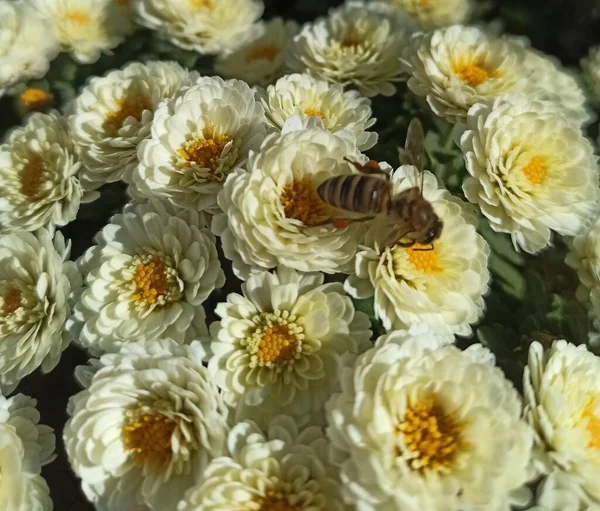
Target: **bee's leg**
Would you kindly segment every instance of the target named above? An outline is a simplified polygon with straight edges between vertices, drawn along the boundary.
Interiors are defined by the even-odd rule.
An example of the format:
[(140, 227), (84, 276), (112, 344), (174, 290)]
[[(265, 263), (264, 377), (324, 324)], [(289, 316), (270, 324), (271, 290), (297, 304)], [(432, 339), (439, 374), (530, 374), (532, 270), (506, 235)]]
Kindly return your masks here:
[(415, 248), (412, 250), (417, 251), (430, 251), (434, 249), (434, 247), (433, 243), (427, 248)]
[(319, 223), (311, 225), (311, 227), (320, 226), (324, 225), (331, 224), (338, 229), (344, 228), (352, 223), (365, 221), (374, 219), (376, 216), (366, 216), (368, 217), (352, 218), (330, 218)]
[(362, 166), (357, 162), (352, 160), (345, 156), (344, 159), (353, 165), (360, 173), (368, 175), (388, 175), (384, 172), (378, 168), (367, 166)]

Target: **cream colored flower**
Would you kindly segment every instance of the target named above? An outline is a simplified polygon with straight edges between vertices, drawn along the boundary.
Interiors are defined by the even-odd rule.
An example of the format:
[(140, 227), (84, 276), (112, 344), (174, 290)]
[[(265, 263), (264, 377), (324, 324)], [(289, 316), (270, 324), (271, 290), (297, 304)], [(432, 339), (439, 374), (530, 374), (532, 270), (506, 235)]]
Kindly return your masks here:
[(114, 215), (109, 224), (96, 236), (96, 243), (80, 259), (79, 264), (85, 279), (85, 286), (76, 304), (72, 320), (73, 336), (93, 353), (115, 352), (124, 344), (158, 338), (168, 338), (180, 343), (188, 343), (199, 338), (206, 333), (205, 316), (202, 304), (214, 289), (223, 285), (225, 279), (218, 257), (214, 237), (202, 224), (199, 215), (190, 211), (176, 211), (170, 206), (154, 200), (146, 204), (128, 204), (122, 214)]
[(511, 92), (525, 90), (530, 71), (525, 65), (526, 53), (521, 43), (509, 38), (502, 38), (489, 35), (480, 28), (456, 25), (415, 36), (403, 56), (402, 62), (409, 75), (408, 86), (418, 96), (424, 97), (435, 114), (452, 122), (460, 122), (464, 120), (470, 107), (477, 103), (484, 103)]
[(84, 192), (78, 179), (81, 166), (75, 154), (65, 120), (58, 112), (54, 111), (48, 114), (36, 113), (29, 117), (25, 126), (17, 128), (11, 132), (0, 147), (0, 231), (33, 231), (46, 226), (51, 230), (56, 226), (63, 226), (75, 219), (81, 202), (93, 200), (97, 195)]
[(140, 164), (133, 174), (131, 193), (134, 197), (157, 197), (166, 199), (179, 207), (197, 211), (208, 209), (217, 211), (216, 198), (228, 174), (245, 165), (250, 151), (258, 149), (266, 133), (266, 123), (262, 107), (247, 84), (238, 80), (225, 81), (217, 77), (202, 77), (192, 86), (183, 89), (170, 99), (163, 102), (156, 111), (151, 130), (151, 137), (140, 144), (138, 153)]
[(82, 185), (87, 189), (96, 189), (104, 184), (123, 179), (129, 183), (133, 169), (139, 164), (137, 149), (140, 142), (150, 136), (150, 129), (154, 113), (160, 102), (176, 93), (189, 79), (189, 73), (175, 62), (150, 62), (146, 64), (134, 62), (119, 70), (112, 71), (102, 77), (92, 78), (72, 104), (70, 110), (69, 123), (73, 139), (85, 166), (81, 176)]
[(572, 477), (565, 473), (560, 471), (554, 471), (540, 483), (536, 491), (535, 505), (528, 510), (531, 511), (597, 511), (600, 507), (593, 504), (582, 492)]
[(597, 483), (600, 473), (600, 358), (589, 352), (584, 345), (578, 346), (559, 340), (546, 350), (537, 342), (532, 343), (529, 350), (529, 358), (524, 377), (524, 391), (526, 406), (526, 418), (536, 432), (534, 455), (535, 468), (543, 474), (549, 474), (556, 470), (563, 471), (571, 484), (582, 489), (596, 506), (600, 508), (600, 488)]
[(293, 21), (285, 21), (281, 18), (275, 17), (266, 22), (259, 24), (260, 28), (252, 40), (248, 41), (242, 46), (230, 52), (220, 55), (215, 61), (215, 72), (226, 78), (236, 78), (244, 81), (251, 85), (267, 86), (285, 73), (286, 67), (284, 60), (284, 50), (286, 45), (290, 43), (292, 38), (298, 31), (298, 25)]
[(254, 423), (250, 421), (239, 422), (229, 434), (229, 456), (215, 459), (207, 468), (204, 482), (190, 489), (178, 507), (178, 511), (238, 511), (243, 510), (296, 511), (344, 511), (349, 509), (341, 502), (337, 470), (328, 459), (327, 454), (329, 446), (321, 428), (313, 426), (300, 430), (292, 417), (281, 415), (270, 419), (266, 434)]
[(409, 333), (381, 342), (358, 358), (355, 367), (347, 366), (342, 379), (342, 393), (333, 395), (327, 405), (327, 411), (333, 460), (340, 464), (343, 495), (347, 503), (363, 511), (509, 511), (511, 504), (525, 504), (530, 496), (524, 486), (530, 476), (528, 469), (532, 440), (531, 430), (521, 418), (521, 403), (517, 391), (494, 364), (494, 357), (488, 350), (476, 344), (463, 351), (434, 339), (424, 342), (422, 333), (414, 336)]
[(326, 81), (307, 74), (291, 74), (281, 78), (273, 85), (264, 90), (259, 91), (259, 97), (264, 107), (269, 124), (277, 130), (281, 130), (287, 120), (293, 116), (307, 117), (316, 116), (321, 119), (325, 128), (332, 132), (345, 130), (356, 136), (358, 148), (362, 151), (372, 148), (377, 142), (377, 133), (367, 131), (376, 121), (372, 116), (371, 104), (370, 100), (361, 96), (357, 91), (351, 90), (345, 91), (340, 84), (331, 84)]
[[(488, 291), (489, 275), (487, 268), (489, 249), (486, 242), (476, 231), (477, 219), (468, 205), (438, 186), (434, 176), (426, 171), (424, 176), (423, 197), (431, 203), (437, 216), (443, 221), (441, 236), (429, 247), (418, 245), (406, 248), (397, 244), (385, 247), (380, 244), (381, 239), (389, 232), (390, 226), (386, 220), (378, 220), (365, 239), (365, 244), (357, 254), (355, 273), (346, 280), (345, 289), (353, 296), (363, 298), (374, 296), (375, 313), (386, 329), (397, 329), (420, 323), (430, 324), (438, 331), (467, 335), (471, 333), (471, 325), (481, 317), (484, 307), (483, 295)], [(414, 186), (415, 167), (402, 166), (392, 175), (394, 194)]]
[(324, 278), (322, 273), (303, 274), (281, 266), (273, 273), (263, 272), (253, 275), (242, 286), (243, 296), (231, 293), (226, 303), (217, 304), (216, 313), (222, 320), (211, 325), (211, 350), (214, 355), (209, 360), (208, 369), (214, 382), (222, 391), (225, 402), (235, 409), (235, 420), (251, 419), (262, 423), (280, 412), (304, 421), (310, 414), (318, 421), (323, 411), (323, 405), (332, 393), (339, 389), (339, 369), (342, 359), (354, 356), (370, 346), (370, 322), (364, 313), (356, 312), (350, 299), (343, 294), (343, 287), (340, 283), (323, 284)]
[(187, 488), (202, 481), (207, 466), (212, 458), (225, 454), (228, 428), (225, 418), (225, 407), (216, 388), (211, 382), (202, 361), (205, 354), (198, 342), (184, 347), (171, 340), (148, 340), (144, 343), (127, 344), (119, 353), (104, 355), (83, 373), (90, 373), (91, 378), (82, 378), (85, 389), (74, 396), (69, 404), (70, 418), (65, 427), (63, 436), (68, 458), (76, 474), (81, 478), (84, 493), (99, 511), (173, 510)]
[(37, 401), (20, 393), (8, 399), (0, 394), (0, 474), (0, 509), (8, 511), (51, 511), (53, 507), (47, 484), (41, 475), (41, 467), (54, 460), (55, 438), (52, 428), (39, 424), (40, 415), (36, 409)]
[(352, 85), (358, 87), (361, 93), (367, 96), (383, 95), (390, 96), (395, 92), (394, 82), (399, 81), (402, 73), (398, 60), (415, 26), (414, 21), (408, 15), (388, 4), (381, 2), (348, 1), (340, 7), (331, 10), (327, 18), (320, 18), (303, 26), (286, 53), (286, 61), (291, 69), (298, 71), (307, 70), (318, 77), (347, 86)]
[(567, 265), (577, 271), (579, 279), (579, 285), (577, 291), (577, 298), (582, 302), (589, 299), (595, 316), (600, 318), (600, 219), (597, 219), (591, 229), (586, 233), (572, 239), (569, 250), (565, 261)]
[(467, 22), (473, 8), (474, 0), (386, 0), (390, 3), (412, 15), (418, 22), (419, 26), (425, 29), (429, 29)]
[(591, 93), (591, 97), (596, 104), (600, 106), (600, 46), (593, 46), (589, 51), (587, 57), (582, 60), (581, 65), (583, 70), (583, 74)]
[(0, 387), (6, 391), (14, 389), (22, 378), (40, 367), (45, 374), (55, 368), (71, 339), (65, 327), (70, 314), (69, 298), (71, 293), (79, 288), (82, 280), (74, 262), (69, 261), (70, 247), (58, 231), (53, 237), (44, 228), (35, 233), (19, 232), (0, 236)]
[(272, 134), (266, 139), (258, 152), (251, 154), (245, 170), (238, 170), (228, 179), (218, 198), (218, 204), (224, 213), (215, 216), (212, 225), (213, 233), (220, 235), (225, 256), (233, 262), (233, 270), (239, 278), (246, 279), (252, 270), (271, 269), (280, 264), (301, 271), (321, 271), (325, 273), (347, 272), (351, 270), (355, 253), (365, 230), (363, 223), (355, 222), (344, 228), (337, 228), (327, 222), (335, 213), (321, 201), (315, 188), (327, 178), (342, 174), (351, 174), (357, 172), (344, 158), (359, 158), (355, 138), (347, 132), (342, 131), (332, 134), (311, 121), (302, 123), (298, 117), (292, 117), (281, 134)]
[[(50, 61), (58, 54), (59, 50), (58, 44), (47, 24), (25, 0), (0, 0), (0, 18), (2, 22), (2, 33), (0, 39), (0, 97), (10, 88), (20, 82), (43, 77), (48, 70)], [(44, 37), (40, 37), (40, 33), (44, 33)]]
[(100, 57), (102, 53), (108, 53), (124, 41), (125, 37), (134, 31), (132, 15), (128, 5), (120, 0), (30, 0), (38, 12), (49, 21), (64, 51), (70, 52), (75, 60), (83, 64), (95, 63)]
[(262, 16), (264, 6), (262, 0), (132, 0), (137, 22), (146, 27), (157, 31), (177, 46), (204, 54), (219, 53), (233, 49), (252, 39), (258, 27), (253, 24)]
[(577, 124), (584, 124), (591, 118), (590, 113), (586, 104), (586, 96), (575, 75), (564, 69), (558, 60), (528, 46), (525, 51), (525, 60), (524, 64), (529, 73), (524, 92), (528, 96), (540, 100), (549, 101), (568, 119)]
[(551, 232), (572, 236), (579, 234), (595, 216), (599, 194), (597, 161), (591, 144), (581, 133), (579, 127), (566, 120), (550, 103), (535, 101), (525, 95), (511, 97), (509, 101), (497, 100), (491, 105), (477, 104), (470, 110), (466, 120), (466, 130), (457, 138), (464, 155), (467, 169), (470, 175), (464, 182), (463, 189), (468, 200), (478, 205), (494, 230), (509, 233), (515, 245), (530, 253), (536, 253), (551, 243)]

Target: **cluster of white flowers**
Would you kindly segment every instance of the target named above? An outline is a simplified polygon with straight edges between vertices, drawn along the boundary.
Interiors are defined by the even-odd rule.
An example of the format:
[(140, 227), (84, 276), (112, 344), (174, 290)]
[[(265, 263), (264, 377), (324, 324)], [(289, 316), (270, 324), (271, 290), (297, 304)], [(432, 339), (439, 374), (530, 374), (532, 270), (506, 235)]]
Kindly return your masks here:
[[(115, 49), (139, 24), (181, 48), (214, 56), (215, 76), (204, 76), (173, 61), (134, 61), (87, 81), (64, 109), (31, 114), (0, 143), (0, 510), (50, 511), (53, 505), (40, 468), (53, 459), (54, 433), (40, 423), (34, 400), (18, 394), (6, 399), (31, 372), (54, 370), (71, 341), (94, 357), (74, 371), (82, 390), (70, 398), (63, 438), (67, 456), (88, 500), (103, 511), (510, 511), (515, 505), (539, 511), (600, 510), (600, 358), (586, 348), (559, 339), (551, 345), (529, 344), (522, 396), (500, 369), (491, 350), (471, 339), (485, 312), (493, 255), (478, 222), (511, 236), (515, 248), (534, 254), (553, 244), (553, 236), (572, 237), (566, 262), (581, 279), (576, 298), (590, 302), (593, 316), (600, 319), (600, 230), (597, 156), (583, 129), (593, 116), (579, 79), (521, 39), (465, 25), (474, 13), (474, 0), (351, 0), (304, 26), (279, 18), (262, 20), (262, 0), (0, 0), (0, 15), (7, 28), (0, 36), (0, 95), (47, 72), (50, 60), (62, 50), (86, 65)], [(464, 157), (463, 199), (451, 193), (417, 157), (396, 167), (365, 155), (409, 118), (392, 119), (389, 132), (378, 136), (375, 116), (387, 117), (376, 95), (393, 96), (402, 87), (401, 109), (420, 109), (426, 133), (455, 144)], [(62, 229), (77, 219), (79, 209), (121, 180), (129, 201), (111, 217), (75, 261)], [(600, 90), (598, 49), (583, 63), (591, 90)], [(421, 236), (415, 223), (436, 220)]]

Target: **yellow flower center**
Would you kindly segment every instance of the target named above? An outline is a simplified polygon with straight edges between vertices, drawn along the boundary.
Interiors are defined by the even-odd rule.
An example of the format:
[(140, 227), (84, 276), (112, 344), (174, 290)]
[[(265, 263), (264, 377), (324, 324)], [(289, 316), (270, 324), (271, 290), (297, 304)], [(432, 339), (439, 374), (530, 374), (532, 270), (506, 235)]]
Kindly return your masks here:
[(190, 4), (192, 8), (197, 9), (203, 8), (208, 9), (212, 9), (213, 5), (212, 0), (190, 0)]
[(587, 446), (595, 449), (600, 449), (600, 417), (599, 417), (593, 413), (592, 408), (595, 400), (592, 399), (590, 403), (586, 407), (583, 412), (581, 418), (583, 419), (587, 419), (587, 428), (592, 438)]
[(442, 272), (442, 268), (438, 266), (437, 258), (435, 250), (431, 245), (424, 245), (416, 244), (411, 247), (406, 248), (408, 259), (412, 266), (416, 269), (425, 272), (423, 273)]
[[(222, 160), (221, 156), (226, 145), (232, 141), (232, 137), (225, 135), (216, 135), (209, 133), (207, 137), (201, 136), (193, 139), (185, 143), (178, 151), (184, 160), (184, 165), (188, 167), (195, 164), (201, 168), (210, 170), (209, 180), (217, 180), (223, 176), (215, 174), (219, 169)], [(236, 159), (235, 152), (231, 151), (233, 155), (231, 155), (234, 161)]]
[(5, 317), (14, 312), (21, 306), (22, 302), (22, 295), (21, 290), (15, 287), (9, 287), (5, 292), (2, 298), (2, 303), (1, 316)]
[(132, 264), (134, 270), (132, 279), (134, 287), (132, 298), (135, 302), (151, 305), (164, 306), (171, 302), (178, 300), (182, 294), (177, 284), (177, 272), (166, 259), (155, 255), (147, 255), (145, 256), (136, 256)]
[(76, 12), (67, 12), (65, 16), (68, 20), (76, 24), (81, 26), (85, 26), (88, 25), (90, 20), (88, 15), (84, 13), (74, 11)]
[(278, 48), (273, 43), (268, 45), (260, 46), (252, 49), (247, 56), (247, 61), (251, 62), (257, 60), (265, 60), (274, 61), (280, 52)]
[(462, 81), (472, 87), (475, 87), (488, 80), (497, 76), (496, 73), (492, 73), (487, 70), (480, 64), (469, 58), (462, 58), (452, 60), (452, 69), (455, 75)]
[(172, 451), (171, 439), (176, 427), (175, 421), (144, 406), (144, 410), (131, 410), (127, 412), (122, 428), (121, 435), (124, 447), (133, 463), (138, 466), (148, 464), (158, 470), (171, 461)]
[(21, 93), (18, 99), (20, 107), (27, 112), (32, 111), (37, 111), (41, 110), (53, 101), (53, 96), (51, 93), (39, 88), (31, 87), (26, 89), (23, 93)]
[(325, 114), (321, 111), (309, 108), (304, 110), (304, 114), (308, 117), (312, 116), (316, 116), (320, 118), (321, 119), (325, 119)]
[(242, 341), (242, 344), (252, 356), (251, 367), (262, 366), (279, 369), (290, 363), (302, 353), (302, 342), (304, 338), (304, 329), (301, 325), (302, 321), (287, 311), (279, 311), (275, 313), (263, 313), (254, 317), (252, 321), (257, 326), (250, 336)]
[(312, 181), (305, 179), (295, 180), (290, 184), (284, 186), (283, 191), (280, 197), (281, 204), (283, 205), (286, 218), (290, 218), (298, 220), (302, 222), (307, 226), (317, 225), (330, 216), (329, 207), (320, 198)]
[(444, 413), (435, 403), (433, 397), (423, 401), (419, 401), (408, 407), (402, 422), (397, 429), (397, 433), (402, 435), (404, 443), (414, 456), (410, 460), (411, 468), (419, 470), (425, 468), (436, 470), (450, 465), (458, 451), (460, 444), (461, 425), (455, 421), (453, 417)]
[(21, 193), (27, 197), (31, 203), (35, 200), (40, 192), (45, 172), (45, 160), (37, 153), (31, 153), (28, 160), (23, 167), (20, 175)]
[(141, 120), (143, 112), (151, 108), (149, 103), (145, 97), (133, 97), (131, 98), (122, 98), (117, 101), (117, 109), (114, 111), (109, 113), (104, 123), (105, 130), (112, 136), (115, 136), (122, 127), (127, 118), (132, 117), (139, 121)]
[(356, 32), (352, 31), (347, 33), (339, 43), (342, 49), (354, 49), (363, 44), (363, 38), (359, 36)]
[(288, 498), (285, 496), (279, 496), (279, 494), (271, 490), (270, 489), (265, 497), (259, 497), (255, 502), (261, 506), (258, 511), (302, 511), (302, 507), (293, 506), (290, 504)]
[(532, 184), (538, 185), (542, 183), (546, 175), (547, 171), (546, 166), (542, 158), (535, 156), (529, 162), (523, 169), (523, 173), (524, 173), (528, 181)]

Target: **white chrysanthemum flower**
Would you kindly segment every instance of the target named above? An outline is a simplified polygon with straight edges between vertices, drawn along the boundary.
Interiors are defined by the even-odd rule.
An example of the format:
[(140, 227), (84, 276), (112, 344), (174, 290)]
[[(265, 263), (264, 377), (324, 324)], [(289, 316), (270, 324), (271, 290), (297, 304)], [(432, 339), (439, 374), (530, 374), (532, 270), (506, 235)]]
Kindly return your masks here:
[(363, 222), (354, 222), (344, 228), (337, 228), (326, 222), (336, 214), (319, 198), (316, 189), (321, 182), (330, 177), (357, 172), (351, 164), (345, 161), (345, 157), (359, 159), (354, 137), (343, 130), (333, 134), (312, 122), (313, 116), (303, 125), (298, 117), (293, 117), (281, 134), (272, 134), (266, 139), (258, 152), (251, 154), (246, 170), (237, 170), (227, 181), (218, 198), (218, 204), (224, 213), (215, 216), (212, 223), (212, 231), (221, 237), (225, 256), (232, 261), (235, 274), (244, 281), (253, 270), (271, 269), (280, 264), (302, 271), (321, 271), (328, 274), (351, 270), (355, 253), (365, 230)]
[(598, 482), (600, 475), (600, 358), (589, 352), (584, 345), (577, 346), (562, 340), (556, 342), (546, 351), (539, 342), (532, 343), (529, 350), (529, 358), (524, 377), (524, 393), (526, 405), (526, 418), (536, 432), (534, 455), (535, 468), (544, 475), (557, 470), (564, 472), (570, 479), (570, 483), (579, 486), (599, 508), (600, 506), (600, 489)]
[(234, 78), (242, 80), (251, 85), (267, 86), (285, 73), (287, 68), (284, 59), (284, 52), (286, 45), (290, 44), (292, 37), (297, 33), (299, 28), (297, 23), (293, 21), (286, 21), (276, 16), (270, 20), (259, 25), (260, 29), (252, 39), (233, 51), (220, 55), (215, 62), (215, 71), (220, 75), (226, 78)]
[(522, 408), (518, 392), (494, 364), (494, 356), (479, 344), (462, 351), (433, 338), (424, 343), (422, 330), (419, 335), (408, 334), (381, 342), (361, 356), (354, 367), (348, 365), (342, 378), (342, 392), (333, 396), (327, 405), (329, 433), (332, 443), (332, 458), (340, 465), (345, 501), (364, 511), (447, 511), (451, 510), (490, 511), (509, 511), (511, 503), (525, 504), (529, 495), (524, 486), (530, 476), (528, 468), (532, 442), (532, 431), (521, 418)]
[(595, 46), (590, 49), (586, 58), (582, 59), (581, 65), (584, 77), (590, 90), (593, 101), (598, 105), (600, 105), (600, 46)]
[(577, 271), (579, 279), (579, 285), (576, 292), (577, 298), (583, 302), (590, 300), (595, 317), (600, 317), (600, 219), (597, 219), (591, 229), (586, 233), (572, 239), (570, 245), (565, 261), (567, 265)]
[(557, 470), (553, 472), (540, 483), (536, 491), (535, 505), (527, 510), (530, 511), (597, 511), (600, 507), (596, 506), (583, 494), (581, 489), (572, 477), (565, 473)]
[(0, 146), (0, 231), (33, 231), (43, 227), (53, 230), (55, 226), (63, 226), (75, 219), (81, 203), (93, 200), (97, 195), (93, 193), (84, 193), (78, 178), (81, 166), (75, 154), (65, 119), (55, 111), (48, 114), (36, 113), (30, 116), (25, 126), (14, 129)]
[(211, 350), (214, 355), (209, 360), (208, 370), (217, 386), (222, 390), (225, 402), (235, 409), (236, 420), (252, 419), (261, 423), (279, 413), (295, 416), (297, 420), (306, 420), (311, 413), (318, 422), (325, 402), (333, 392), (339, 389), (339, 371), (342, 359), (360, 353), (370, 346), (370, 322), (365, 314), (357, 311), (339, 283), (323, 284), (324, 278), (322, 273), (302, 274), (286, 267), (279, 267), (275, 273), (262, 272), (253, 275), (242, 286), (243, 296), (231, 293), (225, 302), (216, 306), (216, 313), (222, 320), (211, 325)]
[(71, 340), (65, 327), (70, 314), (69, 298), (71, 293), (79, 288), (82, 280), (75, 263), (68, 260), (70, 253), (70, 245), (66, 244), (61, 233), (55, 233), (54, 238), (43, 228), (35, 233), (19, 232), (0, 236), (0, 386), (5, 390), (14, 389), (20, 380), (39, 367), (46, 374), (57, 365), (63, 352)]
[(479, 205), (494, 231), (510, 233), (515, 245), (530, 253), (535, 253), (551, 243), (551, 231), (570, 236), (578, 235), (595, 216), (597, 200), (599, 196), (597, 159), (594, 155), (592, 144), (582, 135), (578, 126), (568, 121), (549, 103), (535, 101), (526, 96), (514, 95), (509, 101), (497, 100), (490, 105), (478, 104), (469, 111), (466, 121), (466, 128), (457, 131), (457, 138), (464, 155), (467, 169), (470, 175), (464, 182), (463, 189), (468, 201)]
[(495, 37), (478, 28), (455, 25), (447, 28), (421, 34), (412, 38), (411, 43), (405, 52), (402, 62), (411, 76), (407, 84), (416, 95), (424, 97), (435, 114), (452, 122), (460, 122), (464, 120), (470, 107), (477, 103), (484, 103), (511, 92), (517, 92), (526, 88), (528, 77), (531, 71), (525, 66), (526, 52), (521, 44), (512, 39)]
[[(476, 231), (477, 219), (468, 205), (438, 186), (434, 176), (426, 170), (423, 180), (423, 197), (431, 203), (436, 214), (443, 222), (441, 235), (430, 248), (417, 244), (407, 248), (397, 244), (386, 247), (379, 242), (389, 231), (389, 223), (384, 219), (377, 221), (367, 234), (364, 245), (357, 254), (355, 272), (345, 283), (346, 290), (355, 297), (364, 298), (374, 296), (374, 307), (376, 316), (381, 319), (386, 329), (397, 329), (420, 323), (430, 324), (437, 330), (463, 335), (471, 334), (471, 326), (482, 316), (484, 305), (483, 295), (488, 291), (489, 273), (487, 267), (489, 248), (485, 241)], [(395, 194), (414, 186), (415, 167), (402, 166), (392, 176), (392, 186)]]
[(151, 137), (140, 144), (138, 152), (140, 164), (134, 173), (130, 192), (133, 197), (157, 197), (167, 199), (179, 207), (196, 211), (207, 210), (216, 211), (217, 194), (221, 190), (226, 177), (235, 169), (245, 165), (250, 151), (258, 149), (265, 136), (266, 124), (263, 108), (248, 85), (238, 80), (225, 81), (218, 77), (202, 77), (192, 86), (183, 89), (170, 99), (164, 101), (156, 110), (151, 130)]
[(134, 62), (119, 70), (115, 70), (102, 77), (92, 78), (70, 107), (69, 122), (73, 139), (81, 157), (84, 167), (81, 177), (82, 186), (87, 189), (96, 189), (104, 184), (123, 179), (129, 183), (133, 169), (139, 164), (137, 152), (138, 144), (149, 136), (154, 112), (162, 100), (175, 94), (189, 79), (188, 72), (175, 62), (152, 62), (145, 64)]
[(474, 3), (473, 0), (386, 0), (390, 3), (412, 15), (418, 22), (420, 26), (425, 29), (429, 29), (463, 23), (467, 21), (472, 11)]
[(75, 60), (82, 64), (88, 64), (96, 62), (100, 57), (102, 53), (107, 53), (118, 46), (134, 29), (132, 14), (126, 2), (119, 0), (30, 0), (43, 17), (49, 21), (64, 51), (70, 52)]
[(320, 427), (314, 426), (300, 429), (291, 417), (281, 415), (270, 419), (266, 433), (250, 420), (239, 423), (230, 431), (228, 442), (230, 456), (214, 459), (206, 470), (204, 482), (189, 490), (177, 509), (181, 511), (238, 511), (242, 510), (297, 511), (344, 511), (348, 508), (341, 502), (337, 468), (332, 465), (327, 456), (329, 444)]
[(580, 125), (586, 123), (590, 118), (590, 113), (586, 104), (586, 95), (575, 76), (565, 70), (557, 59), (530, 47), (525, 49), (525, 57), (524, 66), (530, 72), (523, 92), (530, 97), (541, 100), (550, 101), (568, 119)]
[[(48, 70), (50, 61), (59, 53), (58, 44), (47, 24), (25, 0), (0, 0), (0, 19), (2, 19), (2, 31), (0, 39), (0, 97), (8, 89), (20, 82), (43, 77)], [(40, 37), (41, 32), (44, 36)]]
[(66, 451), (74, 471), (81, 478), (84, 493), (99, 511), (173, 510), (187, 489), (202, 480), (206, 468), (212, 459), (225, 454), (228, 430), (225, 405), (202, 364), (205, 353), (198, 342), (183, 347), (170, 339), (125, 345), (119, 353), (104, 355), (90, 367), (79, 369), (85, 389), (73, 397), (69, 405), (70, 418), (63, 432)]
[(331, 132), (345, 130), (356, 136), (358, 148), (362, 151), (372, 148), (377, 142), (377, 133), (366, 131), (377, 121), (372, 116), (371, 104), (370, 100), (360, 95), (357, 91), (351, 90), (345, 91), (341, 85), (333, 84), (307, 74), (291, 74), (281, 78), (273, 85), (264, 90), (259, 90), (259, 97), (264, 107), (267, 120), (271, 126), (280, 131), (288, 119), (294, 116), (305, 118), (315, 115), (321, 119), (324, 127)]
[(177, 46), (204, 54), (213, 54), (231, 50), (251, 39), (258, 28), (254, 24), (262, 15), (264, 8), (262, 0), (133, 0), (133, 7), (138, 23), (146, 27), (157, 31)]
[(72, 326), (75, 338), (93, 353), (115, 352), (124, 344), (148, 339), (165, 338), (185, 344), (198, 339), (207, 332), (202, 304), (214, 289), (223, 285), (225, 280), (218, 257), (214, 236), (202, 225), (198, 214), (190, 211), (175, 212), (172, 207), (153, 200), (146, 204), (127, 204), (122, 214), (115, 215), (110, 222), (96, 237), (96, 243), (80, 259), (79, 264), (85, 279), (85, 285), (74, 309)]
[(415, 26), (414, 21), (408, 15), (388, 4), (380, 2), (349, 1), (339, 7), (331, 10), (327, 18), (319, 18), (315, 21), (304, 26), (286, 51), (286, 61), (291, 69), (298, 71), (306, 70), (328, 81), (355, 86), (366, 96), (374, 96), (378, 94), (390, 96), (395, 92), (394, 82), (399, 81), (402, 73), (398, 60)]
[(51, 511), (53, 507), (49, 494), (49, 488), (41, 475), (41, 467), (54, 460), (55, 438), (52, 428), (39, 424), (40, 414), (35, 408), (37, 401), (22, 394), (18, 394), (8, 399), (0, 395), (0, 474), (0, 509), (8, 511)]

